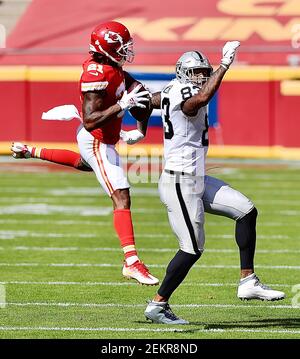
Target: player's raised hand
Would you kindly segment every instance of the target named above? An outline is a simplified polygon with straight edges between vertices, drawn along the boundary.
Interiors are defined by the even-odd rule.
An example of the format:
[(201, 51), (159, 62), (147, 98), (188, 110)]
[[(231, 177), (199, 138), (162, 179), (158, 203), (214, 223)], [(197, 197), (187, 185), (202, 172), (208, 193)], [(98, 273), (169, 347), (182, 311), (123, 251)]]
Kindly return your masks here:
[(222, 52), (223, 57), (221, 61), (221, 66), (223, 66), (227, 70), (234, 60), (235, 55), (238, 47), (240, 46), (240, 42), (238, 41), (228, 41), (224, 46)]
[(139, 92), (140, 88), (141, 89), (142, 85), (141, 84), (137, 86), (132, 90), (132, 91), (128, 93), (127, 90), (124, 92), (122, 97), (118, 102), (123, 111), (124, 110), (134, 107), (146, 108), (146, 105), (142, 103), (144, 102), (148, 102), (149, 100), (149, 91), (143, 91)]

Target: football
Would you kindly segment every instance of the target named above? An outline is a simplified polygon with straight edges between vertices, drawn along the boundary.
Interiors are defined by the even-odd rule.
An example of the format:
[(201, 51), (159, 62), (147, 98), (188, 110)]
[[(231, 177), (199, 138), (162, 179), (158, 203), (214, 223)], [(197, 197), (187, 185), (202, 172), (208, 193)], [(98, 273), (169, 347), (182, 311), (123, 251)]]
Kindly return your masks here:
[[(146, 108), (142, 108), (136, 107), (130, 109), (129, 111), (132, 116), (138, 121), (141, 121), (148, 120), (152, 112), (152, 110), (151, 99), (149, 95), (149, 102), (144, 102), (144, 103), (146, 106)], [(128, 93), (130, 92), (137, 86), (142, 83), (136, 81), (135, 82), (134, 81), (128, 89), (127, 88)], [(144, 86), (142, 84), (141, 90), (140, 88), (139, 92), (144, 91), (146, 90)]]

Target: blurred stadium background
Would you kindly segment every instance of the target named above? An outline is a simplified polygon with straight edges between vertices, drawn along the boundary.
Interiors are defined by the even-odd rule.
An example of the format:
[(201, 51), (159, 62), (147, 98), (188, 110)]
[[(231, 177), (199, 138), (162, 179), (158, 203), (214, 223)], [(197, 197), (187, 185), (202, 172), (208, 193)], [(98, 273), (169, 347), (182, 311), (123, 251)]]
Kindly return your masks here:
[[(10, 141), (14, 139), (36, 143), (75, 143), (74, 133), (77, 123), (61, 124), (41, 121), (41, 113), (56, 105), (68, 103), (79, 105), (78, 86), (81, 64), (87, 55), (90, 32), (95, 24), (111, 19), (119, 20), (128, 26), (134, 36), (136, 55), (135, 62), (126, 69), (153, 89), (158, 90), (173, 76), (175, 63), (182, 52), (193, 49), (200, 50), (207, 54), (213, 64), (218, 66), (222, 46), (225, 41), (235, 39), (242, 42), (235, 64), (228, 73), (222, 86), (211, 107), (210, 122), (210, 155), (285, 158), (299, 158), (300, 139), (299, 135), (300, 125), (297, 113), (300, 90), (300, 2), (293, 0), (244, 0), (231, 0), (189, 1), (188, 5), (183, 1), (174, 2), (155, 0), (150, 2), (131, 0), (126, 1), (88, 0), (81, 2), (73, 2), (66, 0), (40, 0), (36, 1), (14, 0), (0, 1), (0, 21), (5, 27), (7, 36), (5, 47), (0, 50), (0, 87), (1, 91), (0, 106), (1, 115), (0, 130), (0, 153), (7, 153)], [(143, 144), (161, 146), (162, 137), (160, 117), (155, 112), (150, 123), (150, 131)], [(128, 115), (124, 125), (133, 126), (132, 119)]]
[[(94, 0), (77, 1), (63, 0), (1, 0), (0, 6), (0, 155), (0, 224), (0, 252), (1, 282), (6, 287), (6, 303), (0, 303), (0, 338), (123, 338), (299, 338), (299, 298), (295, 295), (299, 289), (300, 139), (299, 103), (300, 89), (300, 0), (192, 0), (188, 1)], [(182, 52), (194, 49), (205, 52), (215, 67), (220, 63), (222, 45), (229, 40), (240, 40), (241, 46), (235, 62), (210, 105), (210, 136), (209, 165), (212, 175), (219, 176), (250, 197), (258, 207), (259, 213), (256, 267), (263, 281), (287, 293), (287, 299), (281, 303), (242, 303), (237, 301), (236, 291), (239, 269), (238, 251), (234, 239), (234, 224), (229, 220), (208, 215), (206, 221), (207, 251), (174, 296), (176, 313), (192, 322), (185, 330), (146, 325), (143, 314), (146, 299), (150, 299), (154, 293), (154, 288), (142, 288), (121, 278), (121, 251), (112, 227), (110, 199), (101, 192), (94, 176), (33, 160), (16, 161), (9, 158), (11, 141), (16, 141), (55, 148), (77, 149), (75, 138), (77, 122), (41, 121), (41, 113), (55, 106), (69, 103), (79, 106), (78, 81), (83, 60), (87, 57), (90, 32), (94, 25), (112, 19), (119, 20), (128, 26), (134, 37), (136, 58), (126, 69), (152, 89), (157, 91), (174, 76), (175, 62)], [(157, 193), (157, 183), (133, 184), (133, 212), (137, 241), (144, 260), (161, 279), (177, 245)], [(158, 113), (154, 111), (146, 139), (129, 149), (136, 154), (162, 153), (162, 124)], [(136, 124), (128, 114), (124, 122), (124, 129), (131, 128)], [(151, 167), (158, 177), (159, 160)], [(121, 145), (120, 152), (125, 156), (127, 148)]]

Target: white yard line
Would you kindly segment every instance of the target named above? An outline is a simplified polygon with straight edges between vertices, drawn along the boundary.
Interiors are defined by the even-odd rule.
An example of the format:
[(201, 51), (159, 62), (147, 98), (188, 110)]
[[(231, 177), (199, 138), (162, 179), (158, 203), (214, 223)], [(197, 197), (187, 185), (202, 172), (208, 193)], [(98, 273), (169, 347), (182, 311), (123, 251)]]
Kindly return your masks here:
[[(113, 247), (74, 247), (76, 246), (70, 247), (53, 247), (31, 246), (13, 246), (9, 247), (0, 247), (0, 250), (31, 251), (63, 251), (88, 251), (95, 252), (93, 251), (108, 252), (119, 252), (122, 250), (119, 248)], [(289, 249), (267, 250), (261, 250), (257, 249), (255, 253), (270, 254), (287, 254), (300, 253), (300, 249)], [(164, 253), (162, 252), (170, 253), (174, 253), (178, 248), (139, 248), (139, 251), (144, 252)], [(205, 253), (222, 253), (226, 254), (238, 253), (238, 249), (234, 249), (218, 248), (216, 249), (210, 248), (205, 249)]]
[(156, 329), (152, 328), (119, 328), (107, 327), (93, 328), (81, 327), (83, 328), (77, 327), (18, 327), (0, 326), (0, 331), (85, 331), (92, 332), (90, 331), (103, 332), (111, 331), (116, 332), (183, 332), (184, 330), (183, 329), (173, 328), (160, 328)]
[[(75, 307), (98, 308), (145, 308), (146, 304), (142, 304), (138, 303), (134, 304), (108, 303), (77, 303), (67, 302), (63, 303), (59, 302), (54, 303), (52, 302), (25, 302), (21, 303), (15, 302), (4, 303), (8, 306), (15, 306), (19, 307), (34, 306), (59, 307)], [(287, 309), (300, 310), (300, 306), (284, 305), (256, 305), (244, 304), (246, 305), (238, 304), (240, 305), (230, 304), (172, 304), (172, 307), (179, 308), (211, 308), (234, 309), (252, 308), (257, 309), (265, 308), (278, 309)]]
[[(82, 225), (86, 226), (90, 225), (95, 226), (108, 226), (112, 227), (111, 220), (101, 221), (96, 218), (95, 221), (86, 220), (81, 218), (76, 219), (78, 220), (51, 220), (51, 225), (60, 225), (64, 226), (75, 225)], [(0, 219), (0, 224), (13, 224), (38, 225), (49, 224), (49, 220), (33, 219), (19, 218), (21, 219)], [(157, 221), (135, 221), (135, 226), (139, 225), (146, 226), (157, 226)], [(170, 226), (168, 222), (160, 222), (158, 226)], [(212, 225), (220, 225), (216, 223)]]
[[(59, 201), (61, 200), (54, 197), (29, 197), (25, 196), (27, 197), (1, 197), (0, 199), (0, 203), (14, 204), (21, 203), (19, 204), (24, 204), (24, 202), (29, 203), (42, 203), (53, 204), (57, 204), (57, 202), (61, 202)], [(82, 204), (91, 204), (91, 203), (95, 206), (99, 204), (99, 200), (95, 195), (95, 198), (79, 197), (74, 198), (72, 197), (68, 198), (64, 198), (65, 204), (69, 204), (66, 202), (74, 203), (74, 202)]]
[[(55, 204), (60, 201), (60, 199), (52, 196), (46, 196), (46, 195), (42, 197), (18, 197), (14, 196), (14, 197), (9, 196), (5, 197), (3, 195), (0, 199), (0, 203), (4, 203), (13, 204), (19, 203), (24, 204), (24, 200), (27, 203), (43, 203), (47, 202), (47, 204)], [(296, 202), (292, 200), (270, 200), (272, 199), (257, 200), (257, 199), (254, 201), (257, 206), (275, 206), (275, 205), (279, 206), (296, 207), (300, 207), (300, 203)], [(80, 193), (76, 196), (67, 196), (67, 198), (64, 198), (64, 201), (72, 202), (76, 201), (76, 203), (85, 204), (92, 203), (97, 206), (99, 202), (98, 198), (99, 194), (88, 197), (85, 195)], [(149, 194), (142, 194), (146, 197), (134, 197), (134, 202), (139, 200), (139, 203), (145, 203), (143, 202), (149, 203)], [(158, 194), (156, 195), (150, 195), (158, 201), (159, 205), (163, 206), (159, 200)]]
[[(106, 236), (101, 235), (97, 233), (94, 234), (90, 233), (73, 233), (39, 232), (34, 232), (23, 230), (0, 230), (0, 240), (9, 240), (19, 238), (29, 239), (32, 238), (99, 238), (99, 236), (104, 237), (115, 237), (115, 234), (106, 234)], [(174, 238), (174, 234), (150, 233), (136, 233), (136, 237), (145, 238)], [(286, 235), (258, 235), (256, 239), (290, 239), (297, 240), (297, 238)], [(230, 239), (234, 238), (234, 234), (207, 234), (207, 238), (226, 239)]]
[[(277, 235), (257, 235), (257, 239), (299, 239), (286, 235), (281, 235), (275, 234)], [(137, 234), (135, 235), (139, 237), (150, 238), (173, 238), (174, 236), (175, 235), (165, 234), (147, 234), (143, 233), (145, 234)], [(206, 237), (209, 238), (225, 239), (229, 239), (234, 238), (234, 234), (207, 234)]]
[(6, 206), (0, 206), (0, 215), (22, 214), (39, 215), (50, 215), (54, 214), (67, 215), (90, 216), (106, 216), (110, 215), (112, 211), (112, 207), (88, 206), (78, 206), (53, 204), (41, 203), (27, 203), (25, 204), (18, 204)]
[(278, 211), (278, 213), (284, 216), (298, 216), (300, 215), (300, 211), (298, 210), (280, 210), (282, 211)]
[[(66, 181), (64, 188), (46, 188), (40, 183), (36, 182), (34, 187), (25, 186), (23, 187), (18, 183), (18, 187), (12, 186), (8, 186), (3, 187), (2, 192), (5, 193), (42, 193), (49, 196), (70, 196), (68, 197), (77, 196), (107, 196), (100, 186), (86, 187), (70, 187)], [(245, 178), (246, 182), (238, 185), (239, 189), (244, 192), (255, 190), (255, 192), (260, 191), (271, 193), (280, 191), (280, 193), (300, 193), (297, 192), (299, 181), (299, 176), (293, 180), (271, 181), (258, 181), (254, 184), (248, 182), (250, 178)], [(153, 181), (153, 186), (147, 187), (140, 187), (133, 183), (131, 190), (132, 194), (137, 195), (158, 196), (158, 183)], [(147, 182), (146, 184), (150, 183), (149, 178), (144, 178)], [(237, 189), (236, 182), (232, 186)], [(151, 179), (158, 180), (157, 176)], [(242, 178), (239, 179), (244, 182)]]
[[(113, 210), (112, 207), (107, 207), (84, 205), (80, 206), (64, 205), (55, 204), (39, 203), (30, 203), (28, 204), (19, 204), (4, 206), (0, 206), (0, 215), (9, 215), (13, 214), (48, 215), (56, 214), (67, 215), (76, 215), (85, 217), (96, 216), (107, 216), (111, 214)], [(142, 213), (153, 214), (165, 212), (165, 210), (163, 207), (159, 208), (146, 208), (140, 207), (132, 212), (134, 213)]]
[[(68, 285), (73, 286), (75, 285), (82, 286), (135, 286), (138, 284), (135, 282), (128, 282), (130, 281), (122, 282), (87, 282), (65, 281), (1, 281), (0, 284), (9, 285), (45, 285), (54, 286), (58, 285), (66, 286)], [(184, 282), (180, 285), (185, 286), (198, 287), (226, 287), (228, 286), (237, 287), (238, 283), (214, 283)], [(278, 283), (274, 284), (269, 284), (269, 286), (274, 287), (285, 287), (290, 288), (295, 284), (285, 284)]]
[[(136, 328), (109, 327), (96, 327), (92, 328), (88, 327), (46, 327), (42, 326), (32, 327), (21, 327), (5, 326), (1, 326), (0, 331), (63, 331), (96, 332), (105, 332), (109, 331), (118, 332), (185, 332), (191, 330), (190, 328), (186, 330), (178, 327), (174, 328), (148, 328), (144, 327)], [(219, 328), (205, 329), (198, 329), (198, 327), (194, 329), (195, 332), (211, 334), (218, 333), (228, 333), (232, 332), (249, 333), (257, 333), (280, 334), (299, 334), (300, 330), (278, 329), (279, 330), (257, 329), (242, 329), (238, 328), (226, 329)]]
[[(42, 186), (39, 187), (37, 182), (34, 187), (21, 187), (18, 183), (18, 187), (5, 186), (1, 189), (2, 193), (36, 193), (40, 194), (43, 193), (47, 199), (47, 197), (51, 198), (53, 196), (74, 197), (83, 196), (87, 197), (91, 196), (94, 197), (103, 196), (107, 196), (101, 187), (96, 186), (92, 187), (73, 187), (67, 186), (61, 189), (57, 188), (47, 189)], [(134, 185), (131, 189), (131, 195), (138, 195), (151, 196), (158, 197), (159, 195), (157, 186), (151, 187), (134, 187)]]
[[(110, 267), (119, 268), (121, 264), (101, 263), (4, 263), (0, 263), (0, 267), (59, 267)], [(265, 269), (279, 269), (296, 270), (300, 270), (300, 266), (278, 265), (256, 265), (256, 268)], [(238, 265), (206, 265), (195, 265), (194, 268), (199, 268), (208, 269), (212, 268), (221, 269), (238, 269), (241, 267)], [(152, 268), (164, 268), (167, 266), (164, 264), (149, 264), (148, 266)]]
[[(86, 226), (90, 225), (97, 226), (108, 226), (112, 227), (112, 224), (110, 220), (104, 221), (99, 221), (97, 218), (93, 221), (78, 218), (77, 220), (51, 220), (51, 225), (59, 225), (63, 226), (76, 225), (82, 225)], [(19, 218), (21, 219), (0, 219), (0, 224), (11, 224), (34, 225), (49, 224), (49, 220), (35, 219)], [(291, 226), (291, 223), (287, 222), (280, 222), (266, 222), (258, 223), (256, 227), (282, 227)], [(234, 225), (234, 222), (226, 219), (226, 222), (216, 222), (209, 220), (206, 221), (205, 225), (214, 227), (215, 226), (219, 227), (230, 226)], [(154, 226), (154, 227), (158, 225), (158, 221), (142, 221), (138, 220), (140, 221), (135, 221), (135, 226)], [(158, 226), (170, 226), (170, 224), (166, 221), (161, 221)], [(292, 226), (295, 227), (300, 227), (300, 222), (298, 223), (293, 223)]]

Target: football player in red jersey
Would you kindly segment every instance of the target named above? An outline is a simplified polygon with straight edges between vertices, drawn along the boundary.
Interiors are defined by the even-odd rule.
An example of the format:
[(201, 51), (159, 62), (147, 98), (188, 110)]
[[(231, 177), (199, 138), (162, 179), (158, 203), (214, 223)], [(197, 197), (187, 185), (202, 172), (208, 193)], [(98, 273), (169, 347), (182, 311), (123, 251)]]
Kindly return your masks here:
[[(136, 81), (129, 74), (122, 69), (125, 62), (132, 62), (134, 57), (133, 46), (133, 41), (127, 28), (119, 22), (111, 21), (97, 26), (91, 34), (90, 49), (90, 56), (83, 64), (83, 70), (80, 81), (80, 94), (82, 105), (82, 124), (77, 131), (77, 138), (80, 155), (72, 151), (39, 149), (27, 147), (28, 153), (25, 149), (17, 150), (18, 144), (14, 144), (12, 149), (16, 157), (37, 157), (59, 163), (70, 165), (76, 168), (86, 170), (93, 170), (99, 182), (106, 192), (112, 198), (114, 211), (114, 226), (124, 252), (125, 258), (122, 274), (126, 277), (134, 279), (144, 285), (157, 285), (160, 281), (150, 274), (149, 270), (138, 257), (135, 242), (130, 207), (129, 184), (123, 170), (119, 156), (114, 145), (119, 141), (122, 119), (125, 111), (133, 107), (145, 108), (149, 93), (148, 91), (139, 91), (142, 85), (138, 85), (130, 92), (125, 91)], [(144, 135), (139, 131), (134, 129), (135, 133), (133, 141), (141, 139)], [(144, 125), (140, 124), (141, 132)]]

